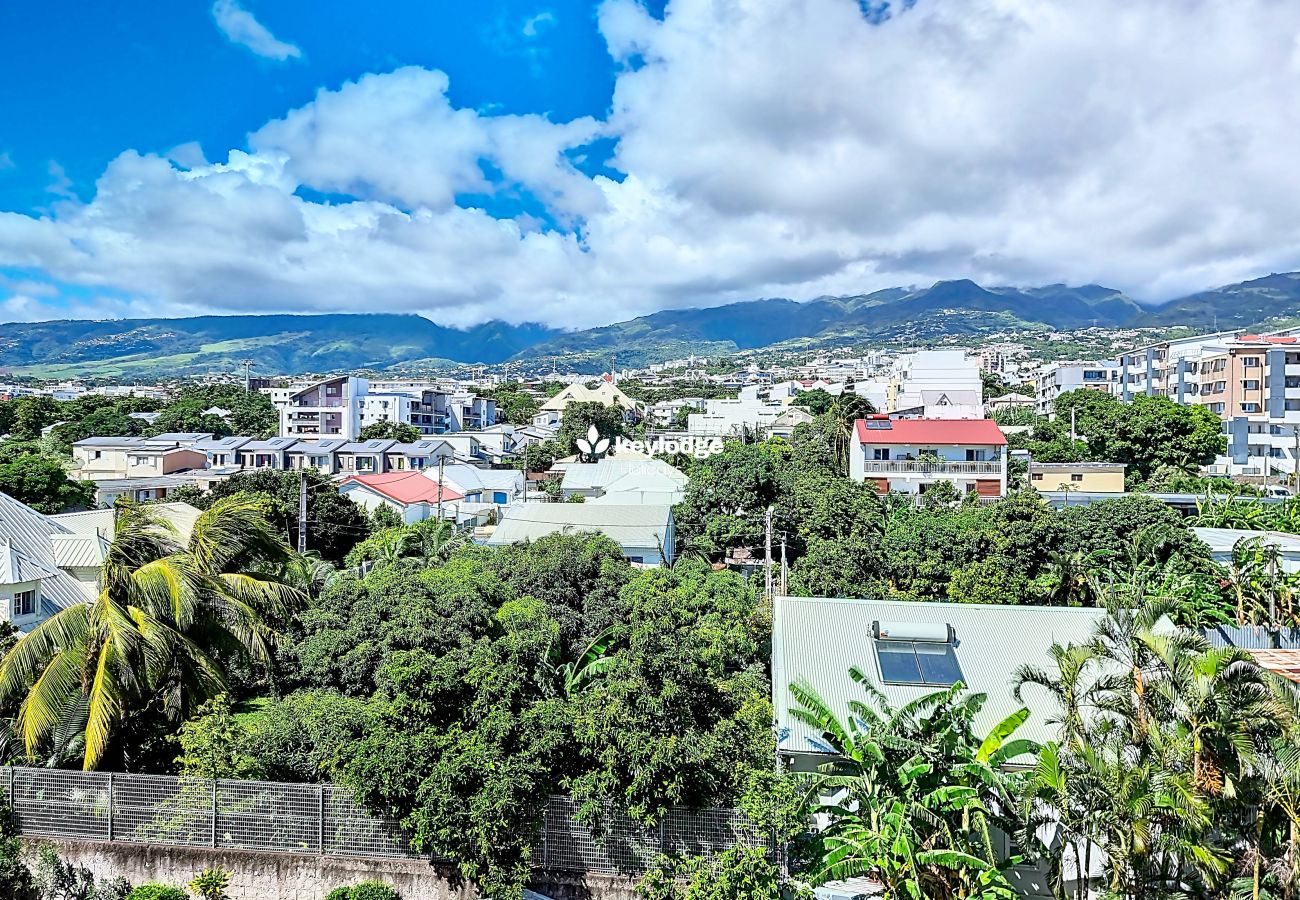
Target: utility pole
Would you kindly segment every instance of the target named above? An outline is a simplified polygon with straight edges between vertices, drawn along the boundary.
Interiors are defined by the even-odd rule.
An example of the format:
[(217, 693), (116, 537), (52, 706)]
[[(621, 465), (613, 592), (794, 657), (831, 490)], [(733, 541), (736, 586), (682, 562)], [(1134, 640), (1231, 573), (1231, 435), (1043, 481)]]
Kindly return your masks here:
[(440, 456), (438, 460), (438, 477), (437, 500), (437, 518), (440, 524), (442, 520), (443, 502), (443, 482), (445, 457)]
[(1291, 488), (1293, 492), (1300, 492), (1300, 425), (1293, 426), (1293, 432), (1295, 439), (1295, 443), (1293, 461), (1293, 481)]
[(769, 506), (766, 511), (765, 516), (765, 595), (770, 601), (773, 596), (772, 547), (773, 507)]
[(307, 478), (305, 468), (299, 472), (299, 503), (297, 549), (299, 554), (304, 554), (307, 549)]
[(1070, 439), (1072, 443), (1077, 440), (1076, 431), (1076, 408), (1072, 406), (1070, 411), (1071, 417)]
[(788, 596), (788, 589), (787, 591), (788, 578), (787, 542), (784, 534), (781, 539), (780, 578), (780, 592), (782, 596)]

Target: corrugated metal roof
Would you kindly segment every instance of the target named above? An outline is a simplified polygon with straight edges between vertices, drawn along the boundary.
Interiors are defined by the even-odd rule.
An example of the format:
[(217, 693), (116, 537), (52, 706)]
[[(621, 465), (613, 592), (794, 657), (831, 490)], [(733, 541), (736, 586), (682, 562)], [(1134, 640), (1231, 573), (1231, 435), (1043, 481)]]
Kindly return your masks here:
[(1264, 649), (1300, 650), (1300, 629), (1294, 628), (1282, 629), (1248, 625), (1221, 625), (1213, 628), (1203, 629), (1202, 633), (1213, 647), (1236, 647), (1249, 650)]
[(1264, 544), (1278, 547), (1283, 550), (1294, 552), (1300, 551), (1300, 536), (1282, 532), (1241, 529), (1196, 527), (1191, 529), (1193, 533), (1209, 546), (1212, 551), (1231, 551), (1239, 541), (1261, 539)]
[(671, 507), (666, 505), (635, 505), (529, 502), (506, 507), (502, 518), (488, 543), (494, 546), (538, 539), (553, 533), (577, 533), (591, 531), (603, 533), (624, 547), (651, 548), (667, 543), (666, 536), (671, 518)]
[[(864, 699), (863, 690), (847, 675), (850, 667), (860, 668), (896, 707), (941, 688), (935, 686), (887, 684), (880, 676), (873, 634), (874, 622), (944, 624), (951, 626), (963, 681), (972, 691), (986, 693), (989, 697), (974, 725), (981, 734), (1021, 707), (1012, 696), (1014, 672), (1024, 663), (1052, 669), (1049, 651), (1052, 642), (1082, 644), (1092, 636), (1095, 623), (1107, 614), (1100, 609), (786, 597), (777, 597), (775, 607), (773, 662), (773, 699), (783, 751), (821, 753), (814, 740), (820, 736), (788, 715), (793, 703), (788, 684), (803, 678), (844, 717), (848, 715), (848, 701)], [(1032, 715), (1016, 735), (1041, 741), (1054, 737), (1054, 729), (1047, 724), (1054, 708), (1042, 691), (1026, 689), (1023, 703)]]
[(0, 536), (23, 558), (19, 560), (19, 574), (25, 574), (23, 559), (32, 563), (32, 571), (48, 571), (54, 574), (40, 576), (42, 597), (57, 610), (84, 600), (84, 592), (74, 577), (56, 567), (51, 539), (55, 535), (71, 534), (69, 529), (5, 494), (0, 493)]

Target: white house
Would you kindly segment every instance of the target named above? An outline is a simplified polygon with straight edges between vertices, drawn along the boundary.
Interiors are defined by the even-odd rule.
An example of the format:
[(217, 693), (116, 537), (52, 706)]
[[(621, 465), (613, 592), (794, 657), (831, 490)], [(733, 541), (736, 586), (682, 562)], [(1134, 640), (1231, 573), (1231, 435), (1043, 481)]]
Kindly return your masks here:
[(625, 557), (632, 563), (651, 567), (673, 562), (675, 531), (671, 505), (626, 505), (590, 503), (563, 503), (529, 502), (508, 507), (486, 543), (497, 546), (535, 540), (554, 533), (568, 534), (594, 532), (603, 534), (619, 544)]
[(962, 494), (974, 492), (984, 497), (997, 497), (1006, 494), (1007, 476), (1006, 438), (993, 420), (890, 419), (886, 416), (874, 416), (856, 421), (855, 432), (856, 440), (850, 454), (850, 477), (858, 481), (873, 483), (880, 492), (922, 493), (936, 482), (950, 481)]
[(87, 590), (68, 569), (78, 565), (81, 558), (93, 559), (94, 546), (68, 528), (7, 495), (0, 492), (0, 617), (11, 622), (22, 632), (26, 632), (58, 611), (88, 599)]
[(339, 493), (372, 512), (381, 505), (397, 512), (405, 525), (438, 517), (440, 499), (442, 518), (450, 518), (456, 513), (452, 504), (463, 499), (461, 494), (415, 471), (351, 475), (339, 483)]
[(564, 497), (577, 495), (590, 499), (600, 499), (612, 503), (646, 502), (673, 505), (682, 501), (688, 481), (687, 476), (668, 464), (650, 457), (627, 457), (605, 457), (594, 463), (571, 463), (565, 469), (561, 487)]
[(1257, 541), (1278, 551), (1280, 569), (1290, 575), (1300, 571), (1300, 537), (1282, 532), (1219, 528), (1192, 528), (1193, 533), (1210, 548), (1211, 559), (1221, 564), (1228, 565), (1232, 563), (1234, 551), (1240, 543)]

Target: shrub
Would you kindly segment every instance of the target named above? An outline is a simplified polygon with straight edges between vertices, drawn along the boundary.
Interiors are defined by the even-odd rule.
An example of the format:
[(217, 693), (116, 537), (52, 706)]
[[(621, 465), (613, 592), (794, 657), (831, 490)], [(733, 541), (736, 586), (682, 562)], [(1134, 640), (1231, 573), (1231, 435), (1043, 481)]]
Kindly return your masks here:
[(226, 889), (232, 874), (222, 869), (212, 868), (206, 868), (188, 884), (189, 890), (202, 900), (228, 900)]
[(340, 887), (332, 890), (326, 895), (325, 900), (350, 900), (351, 889), (347, 887)]
[(367, 880), (359, 883), (351, 888), (349, 894), (349, 900), (400, 900), (399, 895), (395, 889), (383, 882), (372, 880)]
[(189, 900), (184, 891), (176, 887), (155, 883), (148, 883), (137, 887), (127, 896), (127, 900)]

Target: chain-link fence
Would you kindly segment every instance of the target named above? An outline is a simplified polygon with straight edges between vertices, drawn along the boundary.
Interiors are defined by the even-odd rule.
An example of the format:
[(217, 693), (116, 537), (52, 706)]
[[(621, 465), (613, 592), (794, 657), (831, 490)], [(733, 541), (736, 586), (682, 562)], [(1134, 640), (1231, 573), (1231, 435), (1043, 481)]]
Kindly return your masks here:
[[(188, 778), (11, 767), (0, 769), (0, 795), (13, 809), (21, 835), (37, 838), (108, 841), (274, 852), (381, 857), (414, 857), (395, 820), (372, 815), (356, 803), (350, 790), (337, 786)], [(659, 853), (713, 854), (737, 844), (766, 845), (765, 837), (737, 810), (672, 810), (656, 827), (648, 828), (607, 806), (600, 817), (598, 836), (577, 820), (578, 804), (568, 797), (551, 797), (546, 806), (536, 861), (540, 868), (558, 871), (641, 874)]]

